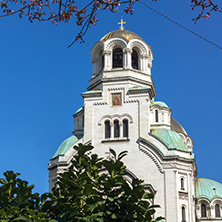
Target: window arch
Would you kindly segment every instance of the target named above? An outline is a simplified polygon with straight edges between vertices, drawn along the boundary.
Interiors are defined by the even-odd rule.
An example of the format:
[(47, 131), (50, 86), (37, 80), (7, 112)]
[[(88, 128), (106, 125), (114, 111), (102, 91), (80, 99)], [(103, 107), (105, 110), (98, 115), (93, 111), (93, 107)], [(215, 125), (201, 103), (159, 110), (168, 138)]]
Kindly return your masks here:
[(127, 137), (128, 139), (128, 121), (129, 120), (125, 119), (123, 121), (123, 137)]
[(116, 68), (123, 67), (123, 52), (122, 48), (117, 48), (113, 50), (113, 68)]
[(181, 178), (180, 183), (181, 181), (181, 190), (185, 190), (184, 183), (184, 178)]
[(186, 222), (186, 211), (184, 206), (183, 205), (181, 210), (182, 216), (182, 222)]
[(158, 110), (155, 110), (155, 121), (158, 122)]
[(137, 51), (133, 49), (133, 51), (131, 55), (132, 55), (132, 60), (131, 58), (132, 63), (132, 67), (133, 69), (137, 69), (138, 71), (139, 67), (138, 60), (138, 55)]
[(107, 120), (105, 122), (105, 138), (110, 138), (111, 136), (111, 131), (110, 122), (111, 121)]
[(114, 122), (114, 138), (119, 138), (120, 136), (120, 129), (119, 122), (120, 121), (116, 120)]
[(215, 217), (221, 217), (220, 210), (220, 206), (221, 205), (217, 204), (215, 206)]
[(205, 204), (201, 204), (201, 217), (207, 217), (206, 206)]

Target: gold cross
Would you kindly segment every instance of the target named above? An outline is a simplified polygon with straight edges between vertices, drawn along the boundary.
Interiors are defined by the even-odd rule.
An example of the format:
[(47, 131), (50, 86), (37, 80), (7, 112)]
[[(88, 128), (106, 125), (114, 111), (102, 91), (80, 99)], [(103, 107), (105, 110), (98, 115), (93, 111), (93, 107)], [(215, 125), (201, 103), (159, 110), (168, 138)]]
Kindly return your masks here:
[(121, 22), (119, 22), (117, 23), (122, 25), (118, 28), (121, 30), (124, 30), (123, 24), (125, 24), (127, 23), (122, 21), (124, 20), (121, 18)]

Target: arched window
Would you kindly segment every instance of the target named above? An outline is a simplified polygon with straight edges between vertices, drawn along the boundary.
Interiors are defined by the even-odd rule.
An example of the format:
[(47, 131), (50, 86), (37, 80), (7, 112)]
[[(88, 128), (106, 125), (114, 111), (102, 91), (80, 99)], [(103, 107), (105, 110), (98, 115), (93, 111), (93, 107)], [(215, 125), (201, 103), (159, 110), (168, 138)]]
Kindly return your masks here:
[(138, 64), (138, 54), (133, 48), (132, 57), (132, 67), (133, 69), (137, 69), (138, 70), (139, 69)]
[(181, 190), (185, 190), (184, 183), (184, 178), (181, 178)]
[(116, 138), (120, 137), (120, 131), (119, 122), (120, 121), (116, 120), (114, 122), (114, 138)]
[(205, 204), (201, 204), (201, 217), (207, 217), (206, 206)]
[(155, 110), (155, 121), (158, 122), (158, 110)]
[(125, 119), (123, 121), (123, 137), (127, 137), (128, 139), (128, 121), (129, 120)]
[(108, 121), (107, 119), (105, 122), (105, 138), (110, 138), (111, 136), (110, 123), (109, 119)]
[(123, 52), (121, 48), (117, 48), (113, 50), (113, 68), (123, 67)]
[(186, 222), (186, 213), (184, 205), (182, 208), (182, 222)]
[(104, 67), (104, 55), (102, 55), (102, 70), (100, 71), (103, 71)]
[(221, 205), (217, 204), (215, 206), (215, 217), (221, 217), (220, 214), (220, 206)]

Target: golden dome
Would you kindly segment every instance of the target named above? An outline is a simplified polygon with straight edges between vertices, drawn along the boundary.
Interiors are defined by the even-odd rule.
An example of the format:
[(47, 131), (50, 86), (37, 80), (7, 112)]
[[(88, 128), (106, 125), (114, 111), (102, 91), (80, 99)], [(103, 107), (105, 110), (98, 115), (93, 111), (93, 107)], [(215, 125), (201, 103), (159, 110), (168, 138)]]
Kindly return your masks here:
[(139, 39), (143, 41), (144, 40), (135, 33), (131, 31), (127, 30), (114, 30), (116, 31), (112, 31), (105, 35), (100, 41), (105, 42), (107, 40), (115, 37), (119, 37), (124, 39), (128, 41), (130, 41), (132, 39)]
[(128, 30), (114, 30), (116, 31), (112, 31), (107, 34), (103, 37), (102, 37), (100, 41), (103, 43), (109, 39), (117, 37), (124, 39), (128, 42), (132, 39), (138, 39), (144, 42), (148, 47), (151, 51), (152, 53), (152, 49), (151, 46), (148, 45), (140, 36), (133, 32)]
[(183, 133), (181, 134), (187, 135), (186, 131), (185, 130), (180, 124), (178, 121), (176, 121), (172, 116), (171, 119), (171, 130), (176, 132), (179, 133)]

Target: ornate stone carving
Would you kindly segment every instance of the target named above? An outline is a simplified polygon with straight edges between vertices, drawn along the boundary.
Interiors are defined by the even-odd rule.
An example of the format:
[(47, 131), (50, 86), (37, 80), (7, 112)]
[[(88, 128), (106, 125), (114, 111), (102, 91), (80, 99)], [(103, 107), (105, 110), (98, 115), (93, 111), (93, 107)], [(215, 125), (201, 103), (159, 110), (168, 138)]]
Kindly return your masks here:
[(183, 192), (179, 192), (179, 199), (182, 200), (188, 200), (188, 193)]

